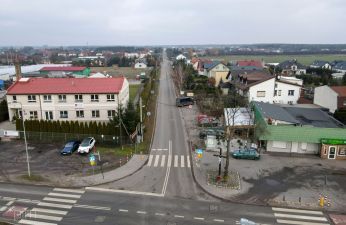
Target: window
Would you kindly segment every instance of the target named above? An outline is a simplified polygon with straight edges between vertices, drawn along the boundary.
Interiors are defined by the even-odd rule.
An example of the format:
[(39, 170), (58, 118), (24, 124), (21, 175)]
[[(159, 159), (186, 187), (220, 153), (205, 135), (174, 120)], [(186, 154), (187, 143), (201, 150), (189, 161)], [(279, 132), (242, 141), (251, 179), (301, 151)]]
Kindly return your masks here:
[(13, 97), (12, 95), (12, 100), (14, 103), (17, 102), (17, 96), (15, 94)]
[(306, 142), (302, 142), (301, 145), (301, 149), (306, 150), (307, 148), (307, 143)]
[(277, 82), (276, 84), (275, 82), (275, 88), (279, 87), (278, 86)]
[(277, 90), (274, 90), (274, 96), (277, 96)]
[(46, 110), (45, 115), (46, 120), (53, 120), (53, 112), (51, 111), (47, 111)]
[(345, 156), (346, 156), (346, 146), (339, 146), (339, 148), (338, 155)]
[(92, 117), (95, 118), (99, 118), (100, 116), (99, 110), (92, 110)]
[(109, 118), (113, 118), (115, 115), (115, 110), (108, 110), (108, 116)]
[(36, 102), (36, 96), (34, 95), (28, 95), (28, 102)]
[(91, 95), (91, 101), (94, 102), (98, 102), (99, 100), (99, 96), (95, 94)]
[(265, 91), (257, 91), (257, 97), (265, 97)]
[(294, 90), (289, 90), (288, 92), (288, 96), (294, 96)]
[(83, 96), (81, 95), (75, 95), (75, 102), (83, 102)]
[(343, 105), (346, 106), (346, 100), (344, 100)]
[(107, 101), (115, 101), (115, 95), (113, 94), (107, 94)]
[(60, 118), (68, 118), (68, 111), (60, 111)]
[(84, 118), (84, 111), (82, 110), (78, 110), (80, 111), (76, 111), (76, 117), (79, 118)]
[(52, 102), (52, 100), (51, 95), (44, 95), (43, 98), (44, 98), (44, 102)]
[(281, 96), (281, 90), (278, 90), (278, 96)]
[(58, 96), (59, 98), (59, 102), (66, 102), (66, 95), (60, 95)]
[(38, 117), (37, 111), (31, 111), (29, 112), (30, 116), (30, 119), (37, 119)]
[(288, 103), (286, 104), (293, 105), (293, 101), (288, 101)]

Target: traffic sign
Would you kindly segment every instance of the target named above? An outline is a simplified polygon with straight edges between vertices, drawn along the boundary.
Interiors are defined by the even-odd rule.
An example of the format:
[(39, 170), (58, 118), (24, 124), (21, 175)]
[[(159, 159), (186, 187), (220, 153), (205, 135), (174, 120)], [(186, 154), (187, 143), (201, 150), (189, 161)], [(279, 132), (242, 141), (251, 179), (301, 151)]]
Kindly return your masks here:
[(95, 166), (96, 165), (95, 158), (94, 154), (90, 154), (89, 157), (90, 164), (91, 166)]
[(203, 154), (203, 150), (201, 149), (196, 149), (197, 154)]

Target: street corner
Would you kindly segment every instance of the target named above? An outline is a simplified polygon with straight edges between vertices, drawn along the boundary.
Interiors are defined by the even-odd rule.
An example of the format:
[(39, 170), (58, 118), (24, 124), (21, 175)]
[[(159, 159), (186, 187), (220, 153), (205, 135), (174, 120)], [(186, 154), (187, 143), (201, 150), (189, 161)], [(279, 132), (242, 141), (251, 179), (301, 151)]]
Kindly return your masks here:
[(329, 214), (329, 216), (332, 221), (335, 225), (346, 225), (346, 214)]

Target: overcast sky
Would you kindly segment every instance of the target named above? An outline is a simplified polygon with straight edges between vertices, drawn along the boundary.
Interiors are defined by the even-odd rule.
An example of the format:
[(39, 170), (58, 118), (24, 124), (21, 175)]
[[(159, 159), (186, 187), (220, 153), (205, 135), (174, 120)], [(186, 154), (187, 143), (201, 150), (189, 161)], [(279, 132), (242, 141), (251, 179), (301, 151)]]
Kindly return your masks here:
[(9, 45), (86, 45), (145, 45), (180, 44), (223, 44), (276, 43), (346, 43), (346, 0), (169, 0), (44, 0), (0, 0), (0, 46)]

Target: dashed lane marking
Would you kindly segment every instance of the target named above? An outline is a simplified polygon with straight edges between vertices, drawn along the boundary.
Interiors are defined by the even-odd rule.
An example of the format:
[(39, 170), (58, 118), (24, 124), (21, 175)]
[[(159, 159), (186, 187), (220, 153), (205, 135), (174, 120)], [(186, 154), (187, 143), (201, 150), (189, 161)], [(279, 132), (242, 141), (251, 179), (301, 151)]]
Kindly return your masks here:
[(180, 215), (174, 215), (175, 218), (184, 218), (184, 216)]
[(217, 222), (224, 222), (224, 220), (220, 219), (215, 219), (212, 221)]
[(145, 211), (137, 211), (137, 214), (147, 214), (147, 212)]
[(204, 220), (204, 218), (200, 217), (193, 217), (193, 219), (198, 220)]
[(161, 213), (155, 213), (156, 216), (165, 216), (165, 214)]

